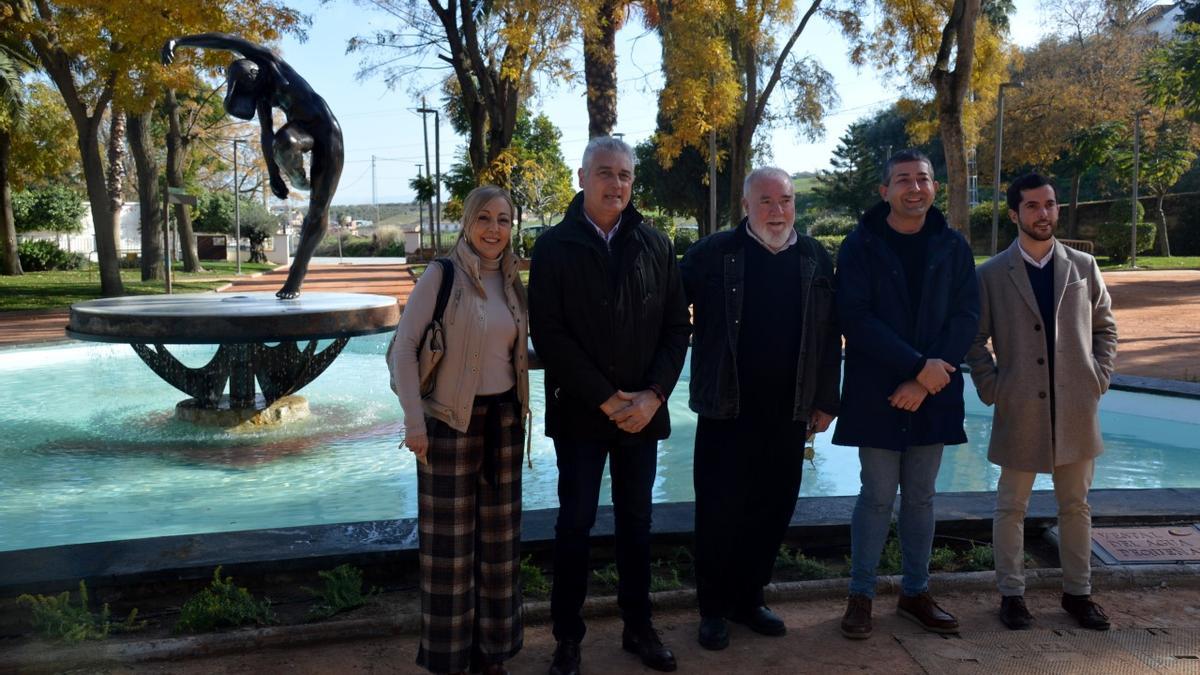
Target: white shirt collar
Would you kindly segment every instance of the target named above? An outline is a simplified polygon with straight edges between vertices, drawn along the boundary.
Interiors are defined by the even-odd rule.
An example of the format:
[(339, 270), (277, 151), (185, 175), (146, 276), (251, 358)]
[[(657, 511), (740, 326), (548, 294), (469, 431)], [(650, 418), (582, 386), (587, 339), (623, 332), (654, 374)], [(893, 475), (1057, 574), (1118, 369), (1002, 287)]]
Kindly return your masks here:
[[(1052, 258), (1054, 250), (1054, 246), (1052, 246), (1045, 255), (1039, 261), (1032, 258), (1018, 242), (1017, 246), (1023, 259), (1030, 264), (1040, 269), (1044, 268)], [(1058, 245), (1056, 241), (1054, 245)]]
[(760, 244), (772, 254), (777, 254), (789, 248), (798, 242), (798, 236), (796, 230), (792, 229), (788, 238), (784, 244), (777, 248), (773, 247), (757, 234), (747, 220), (746, 227), (747, 231), (752, 239)]
[(605, 243), (607, 248), (611, 249), (611, 242), (621, 226), (622, 217), (619, 215), (617, 222), (608, 233), (605, 233), (589, 216), (585, 210), (584, 215), (588, 223), (592, 225), (596, 232)]

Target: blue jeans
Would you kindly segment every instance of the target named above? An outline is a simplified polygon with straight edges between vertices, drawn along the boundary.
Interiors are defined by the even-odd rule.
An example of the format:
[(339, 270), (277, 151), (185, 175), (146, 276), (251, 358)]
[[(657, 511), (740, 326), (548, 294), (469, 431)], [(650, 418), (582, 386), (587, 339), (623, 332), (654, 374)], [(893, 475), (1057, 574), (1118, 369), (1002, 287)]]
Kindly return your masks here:
[(902, 557), (902, 593), (912, 596), (928, 591), (928, 569), (935, 526), (933, 499), (936, 492), (935, 484), (941, 461), (943, 444), (920, 446), (912, 446), (903, 451), (864, 447), (859, 449), (861, 468), (861, 490), (852, 515), (851, 532), (852, 545), (850, 593), (874, 598), (879, 560), (888, 535), (897, 488), (901, 491), (901, 503), (897, 527)]

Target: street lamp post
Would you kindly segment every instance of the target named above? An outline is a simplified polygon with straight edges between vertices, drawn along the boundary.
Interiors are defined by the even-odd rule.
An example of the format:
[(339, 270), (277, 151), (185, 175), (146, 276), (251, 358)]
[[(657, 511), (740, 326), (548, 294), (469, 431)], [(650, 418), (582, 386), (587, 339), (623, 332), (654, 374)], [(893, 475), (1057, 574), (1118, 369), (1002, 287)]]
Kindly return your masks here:
[(1136, 269), (1138, 212), (1138, 180), (1140, 156), (1140, 123), (1142, 118), (1149, 113), (1145, 110), (1139, 110), (1134, 113), (1133, 144), (1131, 218), (1131, 234), (1130, 267)]
[(234, 191), (235, 204), (235, 243), (236, 273), (242, 275), (240, 249), (240, 182), (238, 166), (238, 145), (245, 142), (244, 140), (235, 138), (233, 142)]
[(1001, 162), (1002, 152), (1003, 118), (1005, 89), (1009, 87), (1018, 88), (1023, 88), (1023, 83), (1018, 81), (1000, 83), (998, 90), (996, 121), (995, 156), (993, 195), (993, 206), (990, 249), (991, 255), (995, 255), (998, 247), (998, 239)]
[[(434, 178), (436, 205), (435, 215), (431, 220), (431, 227), (434, 233), (435, 246), (440, 252), (441, 238), (441, 227), (440, 218), (441, 214), (440, 181), (440, 118), (438, 109), (425, 107), (422, 99), (423, 106), (416, 111), (422, 114), (424, 121), (424, 115), (431, 113), (435, 116), (434, 171)], [(428, 166), (428, 148), (426, 144), (426, 158)]]

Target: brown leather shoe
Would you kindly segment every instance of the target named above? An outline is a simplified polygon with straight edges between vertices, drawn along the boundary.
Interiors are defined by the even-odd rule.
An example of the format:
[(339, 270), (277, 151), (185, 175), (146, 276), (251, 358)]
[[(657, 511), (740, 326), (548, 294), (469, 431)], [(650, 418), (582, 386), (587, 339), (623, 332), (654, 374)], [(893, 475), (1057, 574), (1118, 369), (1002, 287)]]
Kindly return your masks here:
[(871, 616), (872, 610), (872, 599), (862, 594), (851, 594), (848, 598), (847, 607), (840, 625), (841, 632), (844, 637), (851, 639), (866, 639), (872, 636), (873, 629)]
[(1076, 619), (1081, 627), (1094, 630), (1108, 630), (1110, 626), (1109, 619), (1101, 607), (1090, 599), (1090, 595), (1072, 595), (1064, 593), (1061, 602), (1063, 609)]
[(927, 630), (936, 633), (959, 633), (959, 622), (949, 613), (940, 608), (929, 593), (925, 592), (915, 596), (900, 595), (897, 606), (897, 614), (911, 620)]

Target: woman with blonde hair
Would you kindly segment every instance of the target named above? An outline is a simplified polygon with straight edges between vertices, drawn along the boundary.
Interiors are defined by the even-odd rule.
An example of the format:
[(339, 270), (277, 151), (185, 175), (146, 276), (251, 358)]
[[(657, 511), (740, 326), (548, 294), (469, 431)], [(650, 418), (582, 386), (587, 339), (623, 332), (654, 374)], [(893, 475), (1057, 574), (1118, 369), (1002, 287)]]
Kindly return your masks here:
[(521, 598), (518, 584), (521, 505), (521, 459), (528, 405), (527, 299), (511, 244), (513, 206), (509, 193), (493, 185), (474, 189), (464, 201), (462, 231), (449, 256), (453, 274), (442, 320), (445, 347), (430, 391), (422, 397), (418, 358), (422, 337), (432, 318), (444, 275), (441, 263), (429, 265), (413, 290), (401, 318), (389, 357), (393, 385), (405, 414), (405, 443), (417, 459), (419, 504), (421, 632), (417, 663), (433, 673), (477, 672), (506, 674), (503, 664), (522, 648)]

